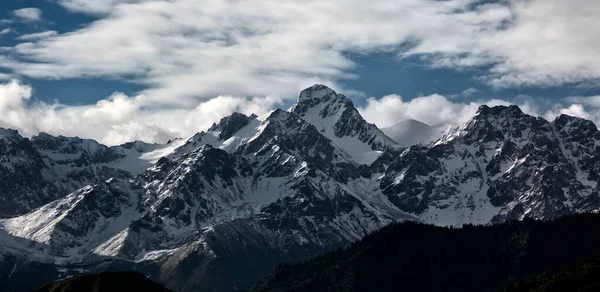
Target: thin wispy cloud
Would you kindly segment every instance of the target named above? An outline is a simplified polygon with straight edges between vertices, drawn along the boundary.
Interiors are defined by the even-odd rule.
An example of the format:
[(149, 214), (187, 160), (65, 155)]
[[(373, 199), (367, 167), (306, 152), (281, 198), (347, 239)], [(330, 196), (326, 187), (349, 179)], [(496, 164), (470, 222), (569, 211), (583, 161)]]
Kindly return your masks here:
[(23, 21), (30, 22), (34, 22), (41, 21), (42, 19), (42, 12), (40, 9), (31, 7), (29, 8), (24, 8), (12, 11), (14, 15)]
[(41, 32), (35, 33), (22, 35), (16, 38), (18, 40), (23, 40), (27, 41), (38, 40), (49, 37), (57, 35), (57, 32), (55, 31), (43, 31), (45, 32)]
[(351, 0), (319, 1), (246, 1), (233, 3), (221, 0), (200, 3), (196, 0), (152, 1), (129, 1), (107, 0), (102, 1), (72, 0), (59, 2), (66, 7), (80, 12), (105, 13), (105, 17), (79, 30), (16, 46), (14, 51), (16, 58), (3, 60), (3, 65), (25, 75), (38, 78), (70, 78), (82, 76), (123, 76), (150, 86), (146, 94), (154, 98), (203, 98), (223, 93), (237, 95), (290, 95), (313, 80), (333, 82), (351, 76), (346, 73), (356, 65), (343, 54), (347, 51), (365, 52), (396, 46), (410, 41), (416, 45), (398, 54), (404, 55), (422, 55), (431, 66), (455, 67), (490, 66), (485, 82), (497, 87), (524, 86), (553, 86), (600, 78), (600, 64), (594, 53), (600, 42), (600, 26), (591, 12), (600, 10), (598, 1), (578, 0), (574, 3), (555, 0), (513, 1), (475, 6), (476, 0), (426, 1), (378, 1), (377, 6), (369, 2)]

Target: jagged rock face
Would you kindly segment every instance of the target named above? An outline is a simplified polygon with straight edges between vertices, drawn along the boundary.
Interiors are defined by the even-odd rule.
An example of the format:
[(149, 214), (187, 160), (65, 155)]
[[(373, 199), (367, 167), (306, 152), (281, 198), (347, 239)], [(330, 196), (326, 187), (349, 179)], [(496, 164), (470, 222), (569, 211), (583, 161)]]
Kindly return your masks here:
[(44, 133), (34, 137), (30, 140), (19, 135), (17, 131), (0, 129), (0, 179), (2, 183), (0, 187), (0, 218), (5, 218), (17, 215), (21, 215), (52, 201), (61, 198), (74, 191), (87, 185), (104, 181), (110, 178), (128, 178), (132, 176), (128, 173), (105, 164), (123, 157), (117, 152), (92, 140), (85, 140), (77, 138), (54, 137)]
[[(45, 258), (52, 259), (63, 257), (68, 257), (72, 260), (81, 260), (94, 254), (101, 255), (111, 248), (110, 244), (103, 244), (112, 237), (115, 230), (120, 231), (124, 228), (134, 219), (139, 217), (136, 211), (138, 198), (128, 181), (111, 179), (105, 183), (85, 187), (25, 215), (14, 218), (0, 220), (0, 225), (11, 235), (17, 238), (25, 238), (34, 242), (33, 246), (36, 253), (32, 256), (38, 260)], [(92, 254), (90, 249), (95, 249)]]
[(93, 140), (68, 137), (61, 136), (55, 137), (45, 133), (32, 137), (31, 141), (35, 148), (54, 162), (63, 165), (69, 165), (73, 167), (78, 167), (89, 166), (95, 164), (107, 163), (122, 158), (122, 155), (112, 149)]
[(435, 223), (458, 224), (475, 222), (484, 223), (529, 217), (548, 219), (571, 213), (599, 210), (598, 181), (597, 177), (600, 141), (597, 128), (593, 123), (574, 117), (562, 116), (551, 122), (523, 114), (517, 106), (490, 108), (482, 105), (475, 117), (431, 146), (417, 146), (407, 149), (387, 170), (381, 184), (382, 189), (400, 209), (416, 214), (424, 221)]
[(128, 179), (148, 168), (155, 161), (153, 157), (157, 155), (151, 152), (161, 153), (167, 149), (176, 147), (178, 145), (160, 144), (150, 144), (139, 141), (132, 142), (121, 145), (108, 147), (93, 140), (59, 136), (57, 137), (44, 133), (35, 136), (30, 140), (19, 135), (17, 131), (0, 129), (0, 148), (1, 152), (0, 167), (0, 179), (4, 182), (0, 186), (0, 219), (24, 214), (52, 201), (62, 198), (74, 191), (91, 184), (102, 183), (111, 178)]
[(298, 115), (313, 125), (324, 135), (350, 154), (354, 161), (363, 164), (370, 164), (379, 156), (380, 152), (392, 148), (399, 148), (398, 144), (387, 136), (373, 124), (370, 124), (364, 120), (353, 105), (352, 101), (343, 95), (339, 94), (327, 87), (322, 85), (316, 85), (302, 91), (296, 103), (291, 107), (289, 111)]
[(39, 154), (33, 147), (30, 141), (20, 136), (17, 131), (0, 129), (0, 215), (5, 216), (20, 214), (50, 201), (56, 197), (47, 197), (44, 192), (39, 192), (47, 186), (44, 177), (44, 172), (47, 168), (42, 158)]
[[(317, 131), (315, 127), (292, 113), (276, 110), (269, 114), (256, 128), (252, 136), (243, 138), (245, 142), (233, 148), (218, 141), (202, 146), (187, 154), (172, 156), (173, 160), (163, 159), (141, 176), (146, 186), (144, 203), (153, 211), (136, 223), (136, 239), (152, 232), (160, 232), (173, 243), (185, 240), (177, 234), (169, 234), (169, 230), (200, 230), (232, 219), (236, 222), (247, 217), (281, 240), (277, 246), (284, 249), (303, 243), (318, 246), (320, 250), (350, 242), (377, 228), (395, 220), (409, 218), (392, 205), (373, 185), (368, 192), (363, 186), (355, 186), (347, 184), (365, 184), (369, 171), (349, 160), (344, 152)], [(188, 142), (193, 143), (204, 140), (212, 141), (211, 131), (196, 136)], [(387, 206), (386, 210), (378, 210), (374, 204)], [(136, 247), (127, 247), (128, 251), (140, 249)], [(226, 148), (229, 152), (215, 147)], [(156, 242), (146, 243), (155, 246)], [(181, 147), (188, 148), (190, 143)]]
[[(31, 240), (48, 246), (38, 247), (52, 260), (69, 265), (74, 262), (104, 260), (108, 257), (131, 261), (152, 260), (161, 272), (156, 276), (187, 292), (209, 284), (228, 290), (235, 288), (231, 281), (219, 281), (205, 275), (183, 280), (181, 270), (203, 274), (203, 265), (228, 270), (220, 279), (231, 280), (243, 288), (281, 261), (304, 259), (316, 253), (347, 244), (378, 228), (397, 220), (414, 219), (394, 206), (370, 178), (389, 164), (382, 162), (373, 163), (374, 168), (356, 163), (345, 150), (325, 136), (312, 124), (292, 112), (276, 110), (263, 117), (236, 114), (223, 119), (208, 130), (183, 141), (168, 154), (133, 180), (112, 180), (79, 190), (28, 215), (4, 221), (3, 226), (11, 236)], [(265, 263), (257, 267), (254, 275), (235, 279), (230, 266), (244, 253), (249, 260), (248, 251), (265, 257)], [(44, 214), (54, 214), (32, 226), (33, 218), (42, 218)], [(137, 149), (135, 144), (124, 144), (122, 149)], [(31, 225), (21, 232), (14, 226)], [(198, 263), (198, 268), (189, 266), (190, 262)], [(251, 267), (251, 261), (245, 261), (246, 267)]]
[[(147, 190), (144, 202), (151, 205), (158, 217), (172, 219), (175, 226), (187, 226), (197, 223), (194, 227), (199, 229), (207, 225), (216, 223), (212, 219), (220, 213), (227, 212), (231, 204), (244, 201), (244, 192), (247, 188), (245, 177), (252, 174), (252, 170), (248, 166), (246, 159), (233, 157), (221, 149), (214, 149), (209, 144), (179, 158), (177, 165), (173, 165), (165, 177), (147, 182), (158, 187)], [(151, 168), (150, 172), (156, 170)]]
[(219, 131), (218, 138), (221, 140), (225, 140), (229, 138), (239, 130), (246, 126), (250, 121), (257, 116), (249, 117), (245, 115), (240, 113), (234, 112), (233, 114), (222, 119), (220, 121), (218, 124), (214, 124), (208, 131), (215, 132)]
[[(83, 266), (92, 271), (110, 266), (135, 267), (177, 290), (186, 291), (218, 290), (233, 291), (243, 289), (281, 262), (305, 259), (320, 252), (345, 245), (394, 221), (417, 220), (439, 224), (486, 223), (524, 217), (550, 219), (567, 213), (599, 210), (598, 183), (600, 171), (600, 134), (592, 122), (563, 115), (552, 122), (523, 114), (517, 107), (482, 107), (473, 119), (451, 131), (434, 143), (403, 148), (363, 119), (347, 98), (323, 86), (317, 85), (304, 90), (290, 111), (274, 110), (261, 117), (233, 113), (202, 133), (164, 145), (151, 145), (139, 141), (110, 147), (70, 138), (45, 136), (33, 145), (26, 139), (5, 134), (0, 137), (1, 167), (23, 167), (20, 171), (42, 184), (40, 201), (23, 207), (29, 214), (0, 221), (0, 252), (25, 260), (55, 265), (60, 270), (72, 270)], [(124, 171), (137, 156), (161, 156), (136, 176)], [(0, 187), (3, 196), (21, 187), (36, 187), (34, 183), (21, 182), (11, 190)]]

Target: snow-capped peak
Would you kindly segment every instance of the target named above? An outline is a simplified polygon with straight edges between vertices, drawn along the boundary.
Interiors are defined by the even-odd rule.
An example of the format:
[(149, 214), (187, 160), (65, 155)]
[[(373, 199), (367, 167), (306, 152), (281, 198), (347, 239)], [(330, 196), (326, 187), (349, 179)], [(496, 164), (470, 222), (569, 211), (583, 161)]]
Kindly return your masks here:
[[(222, 279), (239, 278), (240, 261), (258, 276), (266, 274), (280, 260), (301, 260), (319, 252), (345, 245), (394, 221), (415, 220), (442, 225), (496, 222), (527, 217), (547, 219), (575, 212), (597, 212), (600, 208), (600, 133), (592, 122), (564, 115), (552, 122), (523, 114), (517, 107), (481, 107), (477, 115), (439, 143), (413, 146), (405, 150), (363, 119), (348, 98), (319, 84), (304, 91), (290, 111), (274, 110), (261, 117), (232, 114), (204, 132), (164, 145), (136, 143), (107, 148), (122, 158), (99, 165), (93, 162), (108, 156), (83, 155), (85, 146), (70, 154), (70, 142), (54, 150), (31, 147), (28, 139), (21, 138), (22, 144), (0, 141), (14, 150), (0, 157), (0, 200), (17, 202), (0, 206), (0, 211), (19, 217), (0, 220), (0, 252), (10, 252), (8, 268), (14, 267), (26, 276), (35, 273), (26, 262), (31, 261), (50, 266), (103, 268), (126, 260), (128, 267), (156, 270), (151, 276), (184, 291), (206, 290), (229, 291), (210, 283), (230, 283), (196, 267), (211, 267), (227, 277)], [(62, 166), (70, 170), (63, 175), (72, 185), (62, 186), (45, 181), (39, 170), (45, 167), (42, 157), (53, 171)], [(135, 178), (110, 169), (136, 166), (137, 160), (153, 165)], [(428, 126), (415, 121), (406, 121), (407, 127), (426, 130)], [(81, 157), (91, 157), (89, 166), (70, 165)], [(277, 259), (256, 265), (266, 253)], [(350, 159), (365, 165), (378, 156), (377, 160), (369, 166), (353, 163)], [(30, 203), (44, 194), (52, 195)], [(10, 258), (14, 253), (19, 267)], [(9, 279), (0, 275), (0, 282)]]
[(298, 101), (309, 100), (320, 100), (328, 96), (337, 96), (337, 93), (332, 89), (324, 85), (318, 84), (316, 84), (312, 86), (301, 91), (300, 95), (299, 96)]
[(317, 128), (322, 134), (331, 140), (350, 155), (354, 161), (360, 164), (371, 164), (386, 149), (391, 147), (395, 148), (399, 147), (398, 143), (388, 137), (373, 124), (366, 122), (355, 107), (350, 99), (323, 85), (314, 85), (302, 91), (294, 105), (289, 110)]
[(250, 121), (257, 117), (254, 115), (249, 117), (241, 113), (235, 112), (230, 115), (221, 119), (218, 124), (214, 124), (209, 128), (208, 132), (211, 132), (215, 133), (219, 140), (226, 140), (230, 138), (238, 131), (250, 123)]
[(528, 115), (522, 112), (520, 108), (515, 105), (490, 107), (482, 104), (479, 108), (475, 116), (463, 124), (447, 132), (436, 144), (445, 143), (460, 138), (472, 142), (478, 141), (485, 142), (495, 140), (499, 141), (508, 138), (518, 141), (525, 142), (538, 132), (547, 132), (551, 127), (550, 123), (542, 118)]

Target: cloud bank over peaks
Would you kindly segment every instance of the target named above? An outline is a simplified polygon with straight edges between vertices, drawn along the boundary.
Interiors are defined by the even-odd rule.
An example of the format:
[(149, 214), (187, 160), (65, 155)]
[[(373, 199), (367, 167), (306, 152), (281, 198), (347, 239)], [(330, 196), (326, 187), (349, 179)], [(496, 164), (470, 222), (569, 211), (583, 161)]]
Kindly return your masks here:
[(75, 136), (94, 139), (109, 145), (113, 145), (136, 140), (151, 142), (163, 143), (170, 139), (178, 137), (185, 137), (206, 129), (215, 121), (236, 111), (248, 114), (254, 113), (263, 114), (281, 102), (280, 98), (268, 97), (245, 98), (226, 96), (218, 96), (188, 108), (164, 107), (157, 107), (147, 106), (144, 95), (130, 97), (120, 93), (116, 93), (91, 105), (65, 105), (57, 103), (52, 104), (31, 100), (33, 88), (16, 80), (0, 84), (0, 127), (18, 129), (24, 136), (31, 136), (41, 132), (45, 132), (56, 135)]
[(567, 104), (551, 104), (542, 99), (517, 98), (512, 102), (498, 99), (480, 100), (466, 103), (458, 102), (438, 94), (426, 96), (420, 96), (407, 101), (398, 95), (388, 95), (378, 99), (373, 97), (369, 98), (364, 106), (358, 109), (365, 119), (381, 128), (389, 127), (407, 119), (414, 119), (431, 125), (442, 126), (454, 126), (465, 122), (475, 115), (479, 107), (483, 104), (491, 106), (517, 104), (523, 112), (535, 116), (539, 116), (551, 121), (561, 114), (565, 114), (584, 118), (592, 120), (596, 125), (600, 125), (600, 97), (569, 97), (564, 99), (572, 102)]
[[(34, 88), (15, 80), (0, 84), (0, 127), (18, 129), (24, 136), (31, 136), (43, 131), (55, 135), (75, 136), (94, 139), (109, 145), (113, 145), (136, 140), (163, 143), (175, 137), (186, 137), (208, 128), (213, 123), (235, 111), (249, 114), (254, 113), (260, 115), (283, 105), (283, 100), (276, 97), (257, 97), (249, 98), (226, 96), (218, 96), (189, 107), (161, 106), (152, 106), (143, 95), (130, 97), (121, 93), (116, 93), (91, 105), (66, 105), (58, 103), (51, 104), (33, 100)], [(496, 105), (505, 105), (511, 103), (501, 100), (484, 100), (476, 102), (462, 103), (451, 100), (443, 96), (435, 94), (427, 96), (422, 96), (406, 101), (397, 95), (390, 95), (379, 98), (369, 98), (364, 106), (357, 108), (366, 120), (380, 127), (387, 127), (406, 119), (415, 119), (433, 125), (457, 125), (471, 118), (481, 104)], [(596, 123), (600, 122), (600, 97), (569, 97), (573, 104), (561, 105), (551, 105), (547, 110), (533, 105), (528, 101), (517, 104), (527, 113), (551, 119), (562, 113), (578, 116), (591, 119)]]

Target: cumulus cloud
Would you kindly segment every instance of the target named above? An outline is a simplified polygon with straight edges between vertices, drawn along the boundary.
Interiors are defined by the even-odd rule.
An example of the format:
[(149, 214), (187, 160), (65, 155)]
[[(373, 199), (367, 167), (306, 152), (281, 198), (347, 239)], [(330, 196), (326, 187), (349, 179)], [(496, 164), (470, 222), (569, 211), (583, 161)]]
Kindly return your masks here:
[(21, 19), (22, 21), (31, 22), (41, 21), (42, 19), (42, 12), (40, 9), (31, 7), (29, 8), (24, 8), (16, 10), (13, 11), (13, 14), (17, 17)]
[(414, 119), (435, 126), (455, 126), (467, 121), (474, 115), (479, 107), (484, 104), (491, 106), (517, 104), (524, 113), (552, 120), (561, 114), (565, 114), (589, 119), (599, 125), (600, 119), (600, 97), (582, 97), (565, 99), (575, 103), (550, 105), (543, 100), (523, 99), (517, 99), (513, 101), (499, 100), (500, 99), (480, 100), (466, 103), (456, 102), (438, 94), (422, 96), (406, 101), (399, 95), (388, 95), (379, 99), (369, 98), (365, 106), (358, 109), (365, 119), (382, 128), (391, 126), (407, 119)]
[(573, 103), (577, 103), (592, 107), (599, 108), (600, 108), (600, 95), (596, 95), (598, 96), (574, 96), (566, 98), (566, 100)]
[[(206, 129), (213, 123), (235, 111), (247, 114), (263, 114), (271, 109), (282, 105), (282, 99), (275, 97), (259, 97), (249, 98), (226, 96), (218, 96), (191, 107), (147, 107), (144, 95), (130, 96), (120, 93), (116, 93), (92, 105), (68, 106), (57, 103), (48, 103), (32, 100), (34, 90), (31, 86), (14, 80), (0, 84), (0, 127), (18, 129), (24, 136), (30, 136), (45, 132), (57, 135), (76, 136), (95, 139), (108, 145), (114, 145), (135, 140), (163, 143), (175, 137), (186, 137)], [(358, 109), (368, 122), (374, 123), (381, 128), (389, 126), (406, 119), (416, 119), (431, 125), (457, 125), (471, 118), (481, 104), (496, 105), (507, 105), (511, 103), (503, 100), (484, 100), (466, 103), (456, 102), (440, 95), (434, 94), (405, 101), (399, 95), (389, 95), (378, 99), (370, 97), (364, 107)], [(552, 119), (562, 113), (590, 119), (597, 123), (600, 121), (600, 97), (572, 97), (575, 103), (564, 105), (555, 105), (549, 109), (543, 109), (526, 100), (518, 104), (526, 113)]]
[(567, 105), (559, 104), (554, 105), (552, 108), (545, 113), (545, 117), (548, 118), (554, 117), (560, 114), (564, 114), (581, 117), (587, 119), (591, 120), (598, 126), (600, 126), (600, 96), (575, 96), (571, 97), (567, 97), (565, 100), (571, 103)]
[(135, 140), (141, 140), (151, 142), (164, 142), (175, 137), (185, 137), (206, 129), (214, 122), (234, 111), (238, 111), (248, 114), (254, 113), (263, 114), (282, 101), (274, 97), (264, 97), (246, 98), (226, 96), (219, 96), (190, 108), (149, 108), (143, 105), (145, 97), (141, 95), (132, 97), (117, 93), (92, 105), (72, 106), (67, 106), (57, 103), (52, 104), (31, 100), (34, 88), (13, 80), (0, 85), (0, 127), (18, 129), (24, 136), (30, 136), (45, 132), (57, 135), (76, 136), (95, 139), (109, 145), (113, 145)]
[[(421, 0), (380, 0), (375, 3), (359, 0), (304, 1), (288, 0), (208, 0), (175, 0), (165, 1), (143, 0), (57, 0), (72, 12), (94, 14), (95, 21), (66, 33), (49, 31), (20, 36), (15, 47), (2, 47), (0, 66), (12, 71), (0, 79), (21, 75), (33, 78), (59, 79), (92, 77), (121, 79), (144, 85), (148, 88), (133, 97), (117, 94), (91, 105), (69, 106), (31, 101), (26, 91), (11, 93), (13, 104), (0, 112), (0, 123), (34, 134), (38, 131), (95, 138), (109, 144), (134, 139), (156, 141), (195, 132), (234, 110), (263, 112), (286, 98), (293, 98), (302, 89), (315, 83), (323, 83), (339, 90), (344, 79), (358, 77), (350, 73), (356, 66), (347, 53), (397, 52), (400, 58), (418, 56), (427, 64), (436, 67), (469, 68), (489, 68), (480, 80), (496, 87), (553, 86), (583, 82), (591, 84), (600, 77), (600, 62), (596, 50), (600, 45), (600, 23), (595, 18), (600, 12), (600, 2), (587, 0), (509, 0), (492, 3), (476, 0), (425, 1)], [(437, 94), (406, 100), (393, 94), (379, 99), (371, 98), (361, 110), (368, 120), (384, 127), (408, 118), (415, 118), (431, 124), (452, 124), (469, 117), (481, 103), (504, 104), (509, 102), (498, 100), (484, 100), (467, 103), (455, 102)], [(566, 103), (542, 107), (531, 102), (517, 102), (528, 112), (544, 116), (566, 112), (598, 120), (593, 98), (573, 97)], [(34, 7), (13, 12), (22, 19), (41, 20), (42, 12)], [(469, 88), (459, 95), (473, 98), (478, 94), (475, 88)], [(3, 87), (29, 87), (13, 81)], [(342, 90), (358, 97), (363, 94), (347, 88)], [(4, 118), (12, 115), (23, 119)]]
[[(483, 102), (478, 102), (462, 103), (454, 102), (443, 96), (438, 94), (426, 96), (422, 96), (406, 101), (399, 95), (390, 95), (377, 99), (373, 97), (369, 98), (365, 106), (358, 109), (365, 119), (377, 125), (381, 128), (391, 126), (407, 119), (414, 119), (432, 125), (454, 125), (462, 123), (472, 117)], [(510, 103), (500, 100), (492, 100), (484, 103), (492, 105), (505, 105)]]

